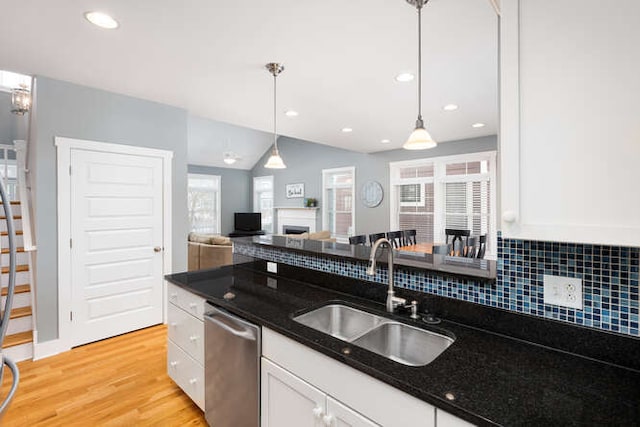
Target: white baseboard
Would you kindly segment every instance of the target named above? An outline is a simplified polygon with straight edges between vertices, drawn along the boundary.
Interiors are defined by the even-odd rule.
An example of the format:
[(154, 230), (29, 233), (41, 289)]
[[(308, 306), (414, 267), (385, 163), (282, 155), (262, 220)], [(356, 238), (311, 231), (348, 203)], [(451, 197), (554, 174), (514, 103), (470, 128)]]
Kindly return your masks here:
[(35, 342), (37, 338), (37, 334), (34, 330), (33, 360), (38, 360), (59, 354), (64, 352), (70, 350), (60, 339), (51, 340), (40, 343)]

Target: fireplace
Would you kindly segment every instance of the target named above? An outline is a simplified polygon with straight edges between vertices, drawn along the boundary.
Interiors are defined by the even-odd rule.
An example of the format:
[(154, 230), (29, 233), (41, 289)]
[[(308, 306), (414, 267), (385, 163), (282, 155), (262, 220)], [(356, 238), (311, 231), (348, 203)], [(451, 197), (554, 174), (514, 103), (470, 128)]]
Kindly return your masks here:
[(310, 228), (305, 226), (287, 225), (283, 225), (283, 234), (302, 234), (310, 231)]

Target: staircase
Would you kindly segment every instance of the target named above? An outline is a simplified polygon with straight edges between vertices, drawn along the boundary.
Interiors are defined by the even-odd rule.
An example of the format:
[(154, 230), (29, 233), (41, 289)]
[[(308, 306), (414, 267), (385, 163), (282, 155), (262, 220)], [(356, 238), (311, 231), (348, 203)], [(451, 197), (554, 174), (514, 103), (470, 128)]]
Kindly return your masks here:
[[(23, 217), (29, 218), (29, 213), (23, 214), (23, 209), (29, 209), (18, 200), (10, 201), (10, 211), (14, 219), (15, 239), (17, 248), (16, 265), (16, 285), (8, 329), (2, 347), (2, 352), (16, 362), (33, 358), (33, 333), (35, 322), (35, 317), (32, 309), (35, 300), (32, 286), (31, 253), (25, 249), (23, 228)], [(8, 234), (4, 207), (0, 201), (0, 248), (1, 292), (2, 302), (0, 309), (4, 309), (7, 292), (9, 265)], [(18, 173), (8, 178), (2, 177), (7, 191), (11, 199), (16, 199), (26, 194), (17, 182), (24, 175), (20, 173), (20, 152), (14, 157), (8, 153), (18, 147), (16, 143), (16, 147), (1, 145), (0, 150), (4, 151), (4, 155), (0, 162), (4, 163), (5, 169), (12, 165), (16, 165)], [(12, 157), (17, 160), (10, 160)]]

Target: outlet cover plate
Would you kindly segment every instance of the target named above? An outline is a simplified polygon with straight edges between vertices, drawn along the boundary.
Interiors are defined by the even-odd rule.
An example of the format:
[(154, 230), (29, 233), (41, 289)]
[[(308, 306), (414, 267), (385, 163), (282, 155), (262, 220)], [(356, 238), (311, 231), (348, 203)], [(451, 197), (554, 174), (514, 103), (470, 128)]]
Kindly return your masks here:
[(544, 275), (543, 281), (544, 285), (544, 303), (554, 305), (582, 310), (583, 308), (583, 298), (582, 279), (558, 276)]
[(278, 264), (274, 262), (267, 262), (267, 271), (271, 273), (277, 274), (278, 270)]

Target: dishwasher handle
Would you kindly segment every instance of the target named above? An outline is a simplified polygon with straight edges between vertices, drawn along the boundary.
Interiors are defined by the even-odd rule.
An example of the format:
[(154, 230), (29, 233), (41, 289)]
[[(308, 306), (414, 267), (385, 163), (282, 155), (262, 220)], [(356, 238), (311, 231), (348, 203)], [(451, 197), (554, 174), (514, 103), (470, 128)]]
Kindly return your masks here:
[[(205, 314), (205, 319), (237, 337), (248, 340), (253, 341), (257, 340), (256, 327), (238, 318), (220, 310), (215, 309)], [(238, 327), (241, 329), (236, 329)]]

